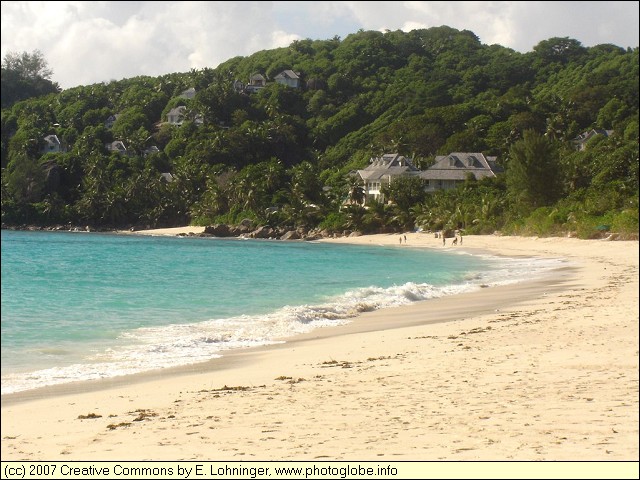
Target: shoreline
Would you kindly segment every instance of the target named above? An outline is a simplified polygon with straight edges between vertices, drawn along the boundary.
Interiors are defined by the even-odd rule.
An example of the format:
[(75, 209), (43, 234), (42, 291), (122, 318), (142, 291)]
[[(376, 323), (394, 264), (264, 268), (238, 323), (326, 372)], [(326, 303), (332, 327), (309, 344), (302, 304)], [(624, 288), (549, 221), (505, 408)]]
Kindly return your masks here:
[[(544, 278), (507, 285), (491, 287), (490, 293), (486, 290), (463, 293), (419, 301), (409, 305), (384, 308), (370, 312), (364, 312), (343, 325), (316, 328), (310, 332), (274, 339), (280, 343), (224, 350), (220, 351), (221, 357), (198, 363), (148, 371), (95, 380), (84, 380), (55, 385), (40, 387), (24, 391), (0, 395), (2, 407), (18, 404), (47, 397), (74, 395), (90, 392), (95, 392), (158, 380), (170, 376), (182, 376), (197, 373), (208, 373), (233, 368), (239, 364), (245, 364), (250, 361), (249, 357), (276, 350), (289, 348), (301, 343), (319, 340), (327, 340), (335, 337), (451, 322), (460, 318), (493, 312), (535, 298), (543, 297), (549, 292), (562, 290), (564, 284), (570, 281), (569, 274), (573, 267), (563, 267), (555, 270)], [(391, 325), (384, 319), (390, 312), (398, 320)], [(431, 320), (421, 318), (426, 307), (430, 310)]]
[[(275, 345), (223, 352), (223, 357), (202, 364), (102, 381), (80, 382), (2, 396), (2, 460), (104, 459), (293, 459), (504, 460), (638, 460), (638, 242), (481, 236), (467, 236), (462, 247), (445, 247), (510, 256), (548, 256), (570, 258), (573, 264), (543, 280), (498, 287), (365, 313), (343, 326), (317, 329)], [(329, 242), (397, 245), (398, 234), (319, 240)], [(406, 247), (443, 248), (427, 234), (409, 233)], [(102, 416), (91, 419), (77, 419), (91, 413)], [(149, 234), (176, 234), (174, 229)]]
[[(238, 357), (249, 351), (279, 348), (301, 341), (410, 326), (445, 322), (474, 313), (486, 312), (536, 296), (533, 292), (539, 292), (559, 288), (551, 284), (567, 282), (567, 270), (572, 270), (573, 266), (559, 266), (545, 273), (543, 277), (511, 284), (492, 286), (490, 295), (487, 290), (445, 295), (415, 302), (401, 307), (383, 307), (374, 311), (383, 313), (371, 315), (369, 310), (348, 319), (346, 325), (316, 328), (310, 332), (272, 339), (278, 343), (248, 347), (224, 349), (219, 352), (222, 357), (196, 363), (150, 370), (99, 379), (81, 380), (33, 388), (10, 393), (4, 393), (0, 396), (2, 407), (38, 398), (103, 390), (125, 385), (148, 381), (172, 375), (181, 375), (191, 372), (204, 372), (228, 368), (226, 359), (230, 356)], [(205, 227), (181, 227), (138, 231), (132, 232), (128, 231), (108, 232), (112, 234), (132, 235), (196, 237)], [(342, 237), (338, 239), (315, 240), (319, 243), (341, 243), (356, 244), (361, 243), (369, 237)], [(411, 320), (414, 315), (410, 313), (415, 309), (420, 310), (428, 308), (434, 312), (432, 320)], [(397, 319), (392, 326), (379, 319), (386, 315), (390, 308)], [(461, 309), (447, 307), (452, 297), (465, 300)], [(374, 243), (377, 247), (387, 243), (387, 238), (395, 238), (395, 234), (385, 234), (374, 237), (383, 240)], [(490, 254), (487, 250), (473, 251), (456, 246), (456, 251), (464, 251), (476, 254)], [(436, 247), (423, 245), (414, 248), (440, 249), (441, 245), (438, 239)], [(508, 301), (499, 300), (498, 296), (504, 296)], [(385, 246), (398, 247), (397, 243)], [(238, 362), (240, 358), (234, 358), (234, 362)], [(423, 240), (427, 237), (421, 234)], [(486, 284), (482, 288), (489, 288)]]

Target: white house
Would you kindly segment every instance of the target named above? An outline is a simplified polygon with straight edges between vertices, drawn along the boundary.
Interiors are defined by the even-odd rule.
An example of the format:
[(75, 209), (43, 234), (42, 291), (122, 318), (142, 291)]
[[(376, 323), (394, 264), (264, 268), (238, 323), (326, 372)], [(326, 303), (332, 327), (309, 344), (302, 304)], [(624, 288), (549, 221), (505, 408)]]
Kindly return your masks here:
[(172, 125), (182, 125), (184, 118), (184, 111), (186, 110), (186, 106), (179, 106), (170, 110), (167, 115), (167, 122)]
[(426, 192), (430, 193), (440, 190), (446, 190), (455, 188), (466, 181), (470, 174), (477, 180), (487, 177), (494, 177), (503, 170), (496, 165), (496, 157), (486, 157), (481, 153), (469, 153), (455, 152), (445, 156), (435, 156), (436, 163), (424, 171), (420, 172), (419, 175), (423, 182)]
[[(186, 106), (182, 105), (174, 108), (169, 111), (167, 115), (167, 122), (172, 125), (180, 126), (184, 123), (185, 119), (185, 114), (187, 110)], [(193, 120), (196, 124), (200, 125), (204, 123), (204, 119), (201, 114), (197, 114)]]
[(248, 85), (245, 86), (245, 91), (249, 93), (255, 93), (262, 89), (266, 86), (266, 79), (261, 73), (255, 73), (250, 76)]
[(421, 171), (414, 166), (411, 160), (394, 152), (393, 154), (385, 154), (380, 157), (375, 157), (370, 159), (370, 165), (365, 168), (356, 172), (363, 184), (365, 195), (365, 205), (370, 198), (379, 201), (385, 201), (381, 192), (383, 186), (389, 186), (394, 178), (401, 176), (412, 175), (418, 175)]
[(299, 74), (288, 69), (283, 71), (274, 77), (275, 82), (284, 85), (294, 88), (299, 88), (301, 80)]
[(44, 145), (41, 150), (42, 154), (50, 153), (54, 153), (61, 152), (62, 150), (61, 142), (56, 135), (49, 135), (44, 138)]

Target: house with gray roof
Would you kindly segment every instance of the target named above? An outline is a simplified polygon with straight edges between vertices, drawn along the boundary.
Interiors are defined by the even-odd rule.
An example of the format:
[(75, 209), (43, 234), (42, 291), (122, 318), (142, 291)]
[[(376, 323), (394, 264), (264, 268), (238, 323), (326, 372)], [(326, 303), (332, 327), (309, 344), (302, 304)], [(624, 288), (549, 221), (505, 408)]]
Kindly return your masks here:
[[(167, 122), (172, 125), (181, 126), (187, 118), (185, 118), (187, 111), (187, 106), (181, 105), (170, 110), (167, 114)], [(196, 114), (193, 120), (195, 124), (200, 125), (204, 124), (204, 117), (200, 114)]]
[(171, 183), (173, 182), (175, 178), (174, 177), (171, 173), (167, 172), (163, 173), (161, 173), (160, 180), (161, 181), (167, 183)]
[(587, 142), (597, 135), (602, 135), (606, 137), (611, 136), (614, 132), (613, 130), (597, 129), (592, 129), (582, 133), (573, 139), (573, 144), (577, 150), (581, 151), (586, 150)]
[(250, 76), (248, 84), (244, 87), (245, 92), (250, 93), (255, 93), (264, 88), (267, 82), (265, 77), (259, 73), (255, 73)]
[(294, 88), (299, 88), (301, 80), (299, 74), (289, 69), (283, 71), (274, 77), (275, 82), (280, 84)]
[(434, 164), (426, 170), (419, 173), (427, 193), (432, 193), (441, 190), (447, 190), (455, 188), (465, 182), (469, 175), (478, 180), (488, 177), (496, 177), (496, 174), (502, 171), (500, 167), (496, 165), (496, 157), (489, 156), (487, 157), (481, 153), (469, 153), (455, 152), (445, 156), (436, 156)]
[(186, 106), (179, 106), (170, 110), (167, 114), (167, 121), (169, 124), (178, 126), (183, 124), (184, 118), (184, 113), (186, 109)]
[(365, 169), (357, 170), (356, 174), (362, 182), (365, 194), (365, 204), (372, 199), (379, 201), (384, 201), (384, 197), (381, 192), (383, 186), (389, 186), (394, 178), (409, 175), (418, 175), (421, 171), (413, 165), (412, 160), (397, 153), (385, 154), (380, 157), (375, 157), (370, 159), (370, 164)]
[(105, 148), (110, 152), (115, 152), (119, 153), (123, 155), (128, 155), (128, 153), (127, 149), (122, 141), (118, 140), (105, 144)]

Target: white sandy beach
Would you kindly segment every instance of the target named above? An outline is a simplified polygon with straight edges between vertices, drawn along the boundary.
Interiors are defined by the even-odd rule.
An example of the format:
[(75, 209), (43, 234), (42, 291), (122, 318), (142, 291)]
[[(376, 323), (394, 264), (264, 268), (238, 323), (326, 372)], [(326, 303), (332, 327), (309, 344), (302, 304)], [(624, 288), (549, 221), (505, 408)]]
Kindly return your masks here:
[[(567, 259), (571, 265), (550, 279), (481, 291), (363, 314), (346, 326), (318, 330), (278, 345), (228, 353), (220, 359), (186, 368), (101, 382), (87, 382), (2, 397), (2, 460), (500, 460), (638, 461), (639, 361), (638, 242), (489, 236), (466, 236), (461, 247), (444, 246), (430, 234), (407, 233), (407, 245), (398, 246), (398, 235), (375, 235), (325, 241), (393, 245), (399, 248), (418, 247), (475, 250), (510, 256), (547, 256)], [(200, 233), (201, 227), (143, 232), (150, 234)]]

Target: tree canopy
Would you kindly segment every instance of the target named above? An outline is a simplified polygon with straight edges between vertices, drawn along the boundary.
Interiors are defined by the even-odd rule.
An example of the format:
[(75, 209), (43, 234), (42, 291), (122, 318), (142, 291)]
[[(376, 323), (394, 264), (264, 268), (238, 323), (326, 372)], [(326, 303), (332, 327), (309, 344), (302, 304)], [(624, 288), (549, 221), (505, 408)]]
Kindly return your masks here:
[(8, 52), (2, 62), (1, 71), (2, 97), (2, 109), (9, 107), (18, 101), (33, 97), (59, 92), (59, 86), (50, 80), (53, 73), (42, 53), (38, 49), (30, 53), (26, 52), (19, 53), (13, 52)]

